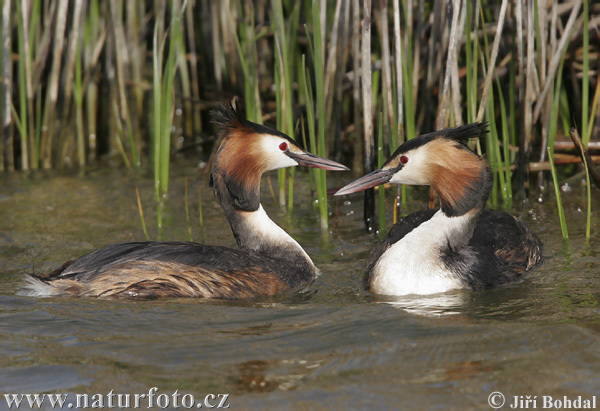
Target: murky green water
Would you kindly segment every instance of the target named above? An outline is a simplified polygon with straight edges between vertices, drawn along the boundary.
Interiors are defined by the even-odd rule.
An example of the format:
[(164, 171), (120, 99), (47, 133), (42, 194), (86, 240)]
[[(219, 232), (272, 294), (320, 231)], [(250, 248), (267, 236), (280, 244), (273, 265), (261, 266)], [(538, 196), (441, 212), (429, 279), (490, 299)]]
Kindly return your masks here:
[[(594, 214), (592, 243), (584, 242), (584, 189), (572, 183), (572, 191), (563, 193), (570, 225), (571, 242), (562, 242), (552, 193), (544, 203), (533, 203), (515, 212), (540, 235), (545, 244), (546, 263), (522, 283), (483, 292), (458, 292), (422, 298), (376, 298), (361, 290), (364, 262), (377, 238), (361, 229), (362, 195), (351, 197), (351, 203), (331, 199), (331, 232), (323, 235), (309, 199), (310, 193), (305, 174), (296, 181), (296, 208), (291, 216), (282, 212), (272, 199), (266, 179), (263, 183), (263, 203), (267, 212), (305, 247), (323, 274), (305, 293), (261, 301), (224, 302), (195, 300), (134, 301), (81, 299), (37, 299), (14, 296), (25, 272), (45, 272), (68, 260), (109, 243), (143, 238), (135, 194), (135, 181), (126, 170), (101, 170), (86, 174), (44, 173), (0, 175), (0, 393), (69, 393), (74, 398), (75, 394), (144, 393), (157, 386), (158, 394), (189, 393), (200, 399), (209, 394), (230, 393), (227, 403), (233, 408), (421, 408), (489, 409), (488, 396), (498, 390), (512, 404), (514, 396), (538, 395), (537, 407), (542, 408), (542, 395), (558, 399), (600, 396), (600, 245), (597, 234), (599, 213)], [(200, 170), (184, 165), (172, 175), (171, 201), (165, 212), (164, 239), (189, 239), (184, 206), (185, 180), (188, 176), (193, 238), (202, 239), (197, 222), (198, 189), (202, 188), (206, 243), (235, 246), (230, 230)], [(152, 207), (153, 183), (145, 175), (137, 179), (151, 236), (156, 236), (156, 211)], [(330, 174), (330, 187), (349, 181), (351, 176)], [(594, 208), (600, 208), (600, 195), (594, 191)], [(8, 407), (1, 395), (0, 410)], [(411, 211), (425, 206), (411, 203)]]

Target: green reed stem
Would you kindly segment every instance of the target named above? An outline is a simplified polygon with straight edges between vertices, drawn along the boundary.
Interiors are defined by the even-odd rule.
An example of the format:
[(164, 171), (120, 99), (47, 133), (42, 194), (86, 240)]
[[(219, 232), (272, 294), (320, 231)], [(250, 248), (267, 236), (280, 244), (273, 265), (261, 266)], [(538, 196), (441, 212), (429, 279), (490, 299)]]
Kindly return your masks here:
[[(277, 118), (276, 125), (277, 129), (282, 130), (284, 119), (282, 112), (284, 103), (283, 102), (282, 89), (279, 85), (281, 84), (281, 72), (276, 67), (275, 72), (275, 84), (277, 85), (275, 90), (276, 98), (276, 108)], [(279, 204), (281, 207), (285, 206), (286, 199), (285, 196), (285, 188), (287, 169), (278, 169), (278, 196)], [(279, 53), (275, 52), (275, 66), (277, 67), (280, 60)], [(278, 43), (277, 37), (274, 42)]]
[(162, 97), (162, 58), (164, 50), (164, 39), (159, 39), (158, 37), (163, 25), (162, 18), (158, 17), (155, 24), (153, 40), (153, 117), (154, 122), (153, 126), (153, 146), (154, 168), (154, 174), (155, 196), (157, 201), (160, 199), (162, 188), (160, 177), (161, 151), (161, 142), (162, 134), (161, 119), (161, 108), (163, 104)]
[(497, 77), (496, 82), (498, 93), (501, 116), (502, 144), (502, 148), (503, 162), (500, 156), (500, 149), (498, 149), (498, 156), (499, 172), (502, 173), (502, 167), (504, 170), (504, 184), (502, 188), (502, 193), (503, 201), (510, 203), (512, 200), (512, 191), (511, 178), (510, 161), (509, 138), (509, 125), (506, 110), (506, 106), (501, 86)]
[(185, 182), (185, 208), (186, 218), (188, 229), (188, 233), (189, 241), (193, 241), (192, 229), (190, 216), (188, 204), (188, 180), (186, 177)]
[(36, 93), (36, 103), (35, 130), (35, 142), (33, 150), (33, 169), (39, 169), (40, 151), (41, 141), (42, 119), (42, 94), (41, 89), (38, 89)]
[(131, 164), (127, 156), (127, 154), (123, 145), (123, 141), (124, 133), (121, 121), (119, 121), (119, 112), (116, 100), (113, 103), (113, 110), (116, 121), (117, 135), (116, 142), (119, 153), (120, 153), (127, 168), (131, 168)]
[[(499, 158), (499, 143), (496, 125), (495, 122), (493, 96), (490, 96), (487, 101), (486, 108), (486, 114), (489, 119), (489, 125), (490, 131), (486, 136), (487, 143), (486, 145), (488, 158), (493, 171), (493, 188), (489, 200), (493, 205), (497, 205), (498, 199), (497, 191), (500, 177), (503, 179), (503, 175), (498, 168), (500, 163)], [(493, 94), (493, 88), (490, 88), (490, 94)], [(502, 186), (501, 181), (499, 186)]]
[(180, 25), (182, 9), (177, 10), (176, 5), (177, 1), (173, 1), (173, 5), (169, 49), (163, 75), (162, 84), (161, 116), (160, 147), (160, 191), (161, 195), (166, 195), (168, 191), (170, 154), (170, 140), (171, 134), (174, 90), (174, 80), (177, 69), (177, 61), (176, 57), (177, 49), (177, 33), (180, 29)]
[(558, 115), (560, 103), (560, 97), (562, 93), (562, 75), (564, 64), (564, 59), (561, 59), (560, 61), (555, 84), (552, 91), (553, 95), (552, 94), (551, 112), (548, 133), (548, 147), (551, 151), (553, 155), (554, 152), (554, 146), (558, 125)]
[(12, 103), (11, 101), (11, 106), (12, 120), (13, 120), (18, 132), (22, 135), (24, 129), (22, 124), (20, 120), (17, 112), (16, 109)]
[(199, 222), (201, 233), (201, 242), (205, 241), (205, 228), (203, 215), (202, 198), (202, 191), (200, 187), (198, 196), (199, 202), (198, 208), (199, 216)]
[(75, 103), (77, 135), (76, 139), (77, 143), (78, 163), (80, 167), (85, 167), (86, 162), (83, 117), (83, 100), (82, 77), (82, 71), (81, 67), (82, 63), (81, 58), (81, 42), (78, 40), (77, 45), (75, 67), (75, 78), (74, 76), (75, 84), (73, 90), (73, 98)]
[[(164, 23), (160, 18), (156, 20), (153, 47), (153, 67), (154, 71), (153, 78), (153, 86), (154, 147), (155, 187), (155, 194), (157, 201), (168, 193), (170, 153), (170, 142), (171, 134), (175, 75), (177, 71), (178, 36), (181, 29), (181, 23), (183, 12), (187, 2), (185, 0), (182, 6), (178, 0), (173, 0), (172, 4), (170, 32), (162, 40), (157, 37)], [(163, 67), (163, 56), (166, 39), (170, 34), (170, 39), (167, 59)], [(159, 228), (163, 221), (159, 220)]]
[[(517, 87), (516, 84), (516, 65), (515, 58), (512, 58), (509, 64), (509, 91), (508, 95), (509, 115), (510, 122), (508, 131), (509, 141), (506, 142), (505, 151), (505, 155), (509, 147), (508, 142), (515, 145), (517, 144), (516, 137), (517, 133), (516, 104), (517, 93), (516, 92)], [(505, 161), (510, 165), (510, 161), (505, 157)], [(511, 184), (509, 179), (507, 178), (508, 183)], [(512, 199), (512, 188), (510, 194)], [(503, 134), (503, 142), (504, 140), (504, 132)], [(516, 55), (516, 51), (515, 53), (512, 55)], [(501, 96), (502, 92), (500, 92)]]
[[(323, 53), (321, 42), (320, 17), (318, 1), (313, 0), (312, 6), (313, 8), (313, 39), (308, 35), (308, 40), (309, 50), (314, 63), (314, 69), (316, 93), (316, 102), (318, 113), (318, 146), (315, 141), (314, 128), (314, 111), (308, 109), (310, 100), (310, 106), (314, 108), (314, 101), (312, 92), (312, 88), (304, 77), (304, 83), (307, 87), (305, 94), (307, 105), (307, 116), (309, 127), (309, 136), (311, 143), (311, 153), (326, 157), (324, 140), (325, 128), (324, 99), (324, 76)], [(317, 198), (322, 229), (326, 229), (328, 225), (327, 191), (325, 170), (313, 169), (317, 191)], [(302, 60), (304, 67), (305, 61), (304, 54)]]
[[(258, 84), (259, 81), (256, 60), (256, 42), (258, 38), (255, 34), (254, 21), (254, 8), (252, 2), (246, 2), (249, 8), (242, 12), (246, 15), (246, 18), (235, 21), (229, 9), (226, 10), (232, 26), (239, 25), (239, 36), (236, 30), (233, 34), (244, 77), (244, 93), (246, 112), (246, 117), (251, 121), (262, 124), (262, 114)], [(243, 6), (239, 6), (240, 11), (244, 10)]]
[[(320, 11), (320, 2), (317, 0), (312, 0), (312, 9), (314, 41), (314, 51), (313, 55), (315, 79), (317, 109), (318, 111), (318, 141), (317, 154), (323, 157), (327, 157), (325, 139), (325, 101), (324, 92), (325, 88), (324, 81), (324, 54), (320, 21), (321, 13), (326, 11)], [(325, 170), (317, 170), (320, 177), (317, 193), (318, 194), (321, 223), (321, 228), (326, 229), (328, 225), (328, 215), (327, 198), (326, 175)]]
[(569, 239), (568, 233), (565, 215), (561, 198), (560, 189), (558, 182), (556, 171), (553, 159), (553, 153), (550, 147), (547, 147), (548, 157), (551, 168), (551, 172), (553, 180), (556, 198), (557, 198), (557, 204), (560, 222), (563, 239)]
[(587, 202), (587, 208), (586, 231), (586, 241), (589, 242), (591, 237), (591, 207), (592, 209), (591, 202), (591, 186), (590, 175), (587, 161), (586, 157), (582, 151), (582, 158), (586, 175), (586, 180)]
[(588, 125), (588, 134), (587, 139), (588, 143), (591, 138), (591, 134), (594, 128), (594, 125), (596, 117), (592, 114), (596, 112), (600, 98), (600, 82), (596, 82), (596, 87), (593, 100), (592, 105), (590, 112), (590, 119)]
[(146, 241), (147, 240), (151, 239), (150, 238), (148, 234), (146, 226), (145, 221), (142, 204), (141, 202), (139, 190), (137, 186), (136, 187), (136, 195), (138, 206), (138, 210), (140, 217), (142, 227)]
[[(379, 232), (382, 236), (386, 228), (386, 221), (385, 198), (385, 190), (383, 185), (380, 185), (378, 191), (379, 213)], [(377, 166), (380, 167), (384, 164), (385, 156), (383, 145), (383, 116), (381, 112), (380, 112), (378, 120), (378, 133), (377, 156)]]
[[(408, 32), (406, 35), (406, 50), (403, 50), (402, 55), (406, 57), (402, 59), (403, 84), (405, 121), (405, 141), (412, 139), (416, 136), (415, 113), (415, 105), (416, 103), (413, 91), (413, 76), (412, 53), (412, 37)], [(401, 195), (403, 208), (407, 206), (407, 196), (406, 185), (401, 185)]]
[[(306, 107), (310, 152), (314, 153), (317, 151), (315, 125), (315, 120), (314, 101), (311, 83), (307, 79), (307, 72), (308, 70), (305, 65), (305, 56), (303, 53), (302, 58), (302, 67), (304, 68), (301, 72), (299, 80), (301, 95), (305, 102)], [(321, 197), (320, 193), (321, 187), (321, 170), (311, 168), (310, 171), (314, 179), (316, 186), (319, 210), (321, 210)]]
[(567, 91), (565, 87), (563, 87), (560, 94), (560, 101), (559, 105), (560, 105), (559, 111), (560, 115), (560, 119), (563, 127), (564, 133), (567, 133), (571, 125), (571, 121), (572, 117), (570, 113), (570, 108), (568, 98)]
[[(293, 91), (292, 87), (293, 79), (293, 72), (290, 63), (294, 56), (290, 56), (290, 50), (293, 42), (291, 38), (292, 32), (286, 33), (286, 23), (284, 20), (281, 0), (274, 0), (272, 3), (273, 11), (275, 18), (275, 73), (279, 72), (278, 80), (275, 85), (278, 92), (277, 106), (278, 120), (281, 115), (281, 130), (294, 139), (293, 102)], [(294, 191), (293, 188), (294, 168), (287, 170), (288, 178), (288, 200), (287, 198), (288, 211), (292, 210), (294, 205), (293, 196)], [(287, 23), (292, 27), (297, 26), (297, 20), (299, 15), (296, 11), (291, 17), (292, 21)], [(285, 193), (285, 186), (280, 179), (280, 199)], [(286, 173), (283, 169), (279, 176), (285, 178)], [(299, 11), (298, 4), (294, 9)]]

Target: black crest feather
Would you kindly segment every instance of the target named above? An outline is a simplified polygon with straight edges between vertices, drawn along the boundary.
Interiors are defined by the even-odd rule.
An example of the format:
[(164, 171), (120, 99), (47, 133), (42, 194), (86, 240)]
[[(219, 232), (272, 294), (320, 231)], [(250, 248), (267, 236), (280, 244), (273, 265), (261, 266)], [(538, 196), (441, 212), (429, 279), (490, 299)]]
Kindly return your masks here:
[(245, 133), (254, 133), (276, 135), (287, 139), (296, 144), (289, 136), (275, 129), (249, 121), (230, 103), (223, 104), (217, 104), (216, 108), (211, 111), (212, 122), (218, 127), (220, 131), (225, 133), (235, 131)]
[(485, 135), (489, 132), (488, 127), (488, 122), (481, 122), (477, 123), (473, 123), (452, 128), (444, 129), (432, 134), (446, 138), (462, 142), (466, 142), (468, 139), (475, 138), (479, 138)]
[(247, 121), (234, 107), (231, 102), (225, 104), (220, 103), (210, 112), (212, 123), (216, 125), (221, 131), (229, 131), (243, 129), (247, 128)]

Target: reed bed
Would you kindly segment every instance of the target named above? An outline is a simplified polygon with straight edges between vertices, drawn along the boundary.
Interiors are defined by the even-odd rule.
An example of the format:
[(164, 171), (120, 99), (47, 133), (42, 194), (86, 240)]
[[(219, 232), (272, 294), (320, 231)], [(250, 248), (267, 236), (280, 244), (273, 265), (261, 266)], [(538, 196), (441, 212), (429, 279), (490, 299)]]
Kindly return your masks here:
[[(0, 97), (0, 169), (6, 171), (89, 166), (112, 158), (128, 167), (154, 166), (156, 201), (168, 195), (169, 168), (175, 155), (209, 156), (216, 140), (207, 115), (215, 103), (237, 97), (251, 121), (271, 124), (302, 142), (302, 130), (307, 130), (310, 151), (350, 164), (356, 176), (366, 173), (404, 141), (424, 132), (474, 121), (488, 121), (491, 135), (475, 147), (492, 162), (496, 186), (490, 202), (507, 204), (539, 194), (549, 198), (542, 188), (550, 183), (551, 156), (557, 168), (556, 183), (583, 170), (575, 145), (568, 138), (570, 127), (578, 128), (585, 149), (592, 152), (600, 147), (600, 84), (598, 80), (600, 4), (583, 0), (556, 1), (412, 0), (303, 0), (221, 0), (120, 1), (77, 0), (3, 0), (1, 8)], [(327, 184), (323, 170), (314, 171), (315, 203), (323, 228), (327, 227)], [(279, 172), (279, 203), (294, 208), (293, 171)], [(374, 192), (366, 192), (365, 225), (374, 230)], [(392, 196), (380, 194), (381, 202), (394, 197), (394, 205), (406, 204), (408, 192), (403, 188)]]

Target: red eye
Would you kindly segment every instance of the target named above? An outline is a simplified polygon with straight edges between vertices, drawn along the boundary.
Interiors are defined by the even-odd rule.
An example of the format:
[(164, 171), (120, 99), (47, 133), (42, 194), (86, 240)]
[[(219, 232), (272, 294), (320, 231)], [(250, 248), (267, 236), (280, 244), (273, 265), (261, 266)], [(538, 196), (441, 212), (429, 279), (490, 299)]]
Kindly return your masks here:
[(403, 164), (405, 164), (408, 162), (409, 158), (406, 156), (401, 156), (400, 158), (400, 162)]
[(282, 142), (279, 146), (280, 150), (283, 151), (287, 150), (288, 146), (286, 142)]

